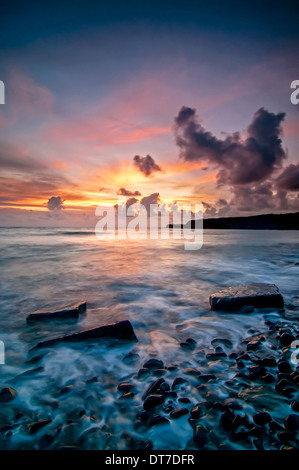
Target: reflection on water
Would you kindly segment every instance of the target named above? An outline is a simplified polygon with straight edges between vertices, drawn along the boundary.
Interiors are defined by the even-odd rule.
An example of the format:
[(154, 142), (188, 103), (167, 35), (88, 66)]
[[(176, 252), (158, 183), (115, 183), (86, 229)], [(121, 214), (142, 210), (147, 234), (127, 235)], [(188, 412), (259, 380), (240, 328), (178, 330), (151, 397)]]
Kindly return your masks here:
[[(6, 364), (0, 366), (2, 384), (15, 382), (23, 405), (44, 415), (53, 413), (55, 394), (65, 385), (75, 385), (72, 404), (79, 407), (86, 380), (95, 375), (103, 378), (90, 389), (85, 406), (93, 409), (93, 397), (101, 401), (101, 421), (107, 414), (121, 426), (120, 418), (128, 425), (130, 417), (120, 416), (112, 406), (117, 383), (135, 373), (150, 355), (157, 356), (169, 365), (177, 362), (197, 368), (201, 357), (200, 352), (211, 348), (211, 341), (216, 338), (227, 338), (235, 348), (240, 340), (255, 330), (264, 331), (265, 314), (239, 315), (214, 313), (209, 310), (209, 294), (227, 285), (251, 282), (273, 282), (279, 287), (287, 302), (291, 302), (298, 293), (298, 234), (294, 232), (260, 231), (205, 231), (203, 248), (197, 251), (184, 251), (184, 240), (124, 240), (98, 241), (93, 232), (59, 229), (1, 229), (1, 285), (0, 340), (4, 341), (6, 349)], [(130, 318), (139, 341), (135, 346), (125, 345), (112, 348), (107, 344), (92, 348), (88, 346), (58, 347), (45, 356), (38, 365), (42, 368), (36, 375), (18, 376), (33, 366), (25, 362), (30, 348), (43, 339), (118, 320)], [(27, 325), (25, 319), (29, 313), (46, 305), (61, 305), (87, 299), (88, 309), (78, 322)], [(188, 356), (177, 344), (189, 337), (196, 339), (199, 350), (197, 356)], [(55, 419), (63, 421), (67, 411), (61, 403)], [(216, 363), (202, 366), (220, 374), (225, 372)], [(228, 393), (227, 385), (217, 391), (224, 396)], [(269, 312), (266, 318), (276, 318), (278, 314)], [(132, 360), (125, 358), (133, 352)], [(177, 446), (176, 440), (169, 448)]]

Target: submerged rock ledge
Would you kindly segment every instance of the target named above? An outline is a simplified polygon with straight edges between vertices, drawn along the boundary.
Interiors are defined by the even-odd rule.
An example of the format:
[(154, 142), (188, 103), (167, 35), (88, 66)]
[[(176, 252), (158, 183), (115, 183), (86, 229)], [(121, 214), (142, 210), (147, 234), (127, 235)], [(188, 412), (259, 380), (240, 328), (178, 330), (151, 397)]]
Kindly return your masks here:
[(210, 296), (210, 305), (212, 310), (234, 311), (239, 308), (246, 306), (261, 308), (282, 308), (284, 305), (284, 300), (277, 286), (273, 284), (259, 283), (250, 283), (252, 284), (247, 284), (228, 287), (215, 293)]
[(45, 347), (49, 347), (59, 343), (70, 342), (80, 342), (92, 339), (109, 338), (132, 341), (138, 341), (133, 328), (129, 320), (124, 320), (113, 324), (105, 325), (91, 329), (85, 330), (80, 332), (59, 337), (48, 340), (43, 341), (39, 343), (33, 348), (30, 350), (33, 350)]
[(30, 314), (26, 317), (27, 322), (36, 321), (36, 320), (57, 319), (78, 318), (80, 314), (85, 313), (87, 306), (87, 301), (82, 301), (75, 304), (67, 306), (60, 309), (55, 310), (43, 309)]

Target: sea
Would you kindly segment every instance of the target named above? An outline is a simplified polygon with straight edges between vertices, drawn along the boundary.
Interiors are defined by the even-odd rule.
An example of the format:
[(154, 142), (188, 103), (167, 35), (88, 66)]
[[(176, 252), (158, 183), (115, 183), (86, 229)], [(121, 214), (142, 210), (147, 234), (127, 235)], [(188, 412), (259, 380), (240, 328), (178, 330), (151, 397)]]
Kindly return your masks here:
[[(165, 381), (182, 375), (182, 370), (188, 367), (199, 368), (201, 372), (217, 374), (219, 381), (210, 387), (210, 393), (221, 401), (229, 398), (232, 389), (226, 384), (237, 372), (229, 361), (206, 361), (206, 353), (215, 351), (211, 341), (218, 339), (227, 339), (231, 345), (227, 354), (237, 349), (244, 338), (267, 330), (265, 320), (278, 321), (281, 315), (279, 311), (271, 310), (240, 314), (211, 311), (208, 296), (226, 286), (257, 282), (276, 284), (284, 298), (286, 305), (294, 305), (288, 312), (290, 319), (298, 306), (299, 282), (299, 239), (297, 231), (204, 230), (202, 247), (197, 250), (186, 250), (183, 239), (154, 240), (146, 239), (127, 240), (98, 239), (93, 230), (65, 228), (5, 228), (0, 228), (1, 265), (0, 340), (4, 350), (0, 368), (0, 386), (12, 386), (18, 392), (15, 400), (8, 404), (0, 404), (0, 425), (13, 423), (13, 432), (1, 446), (18, 449), (41, 449), (40, 436), (26, 432), (30, 423), (47, 419), (51, 420), (48, 429), (50, 448), (69, 446), (90, 449), (128, 449), (132, 440), (150, 440), (155, 449), (186, 449), (192, 439), (192, 429), (185, 416), (170, 423), (171, 431), (163, 424), (149, 428), (136, 426), (136, 417), (142, 409), (141, 395), (154, 377), (138, 378), (138, 372), (149, 358), (163, 360)], [(139, 342), (126, 344), (100, 341), (90, 344), (59, 345), (33, 354), (32, 349), (40, 341), (123, 320), (130, 320)], [(56, 308), (86, 300), (88, 309), (78, 320), (27, 322), (26, 317), (31, 313), (42, 308)], [(231, 443), (219, 429), (218, 437), (207, 446), (212, 449), (223, 448), (243, 449), (243, 442)], [(135, 394), (130, 403), (122, 398), (117, 386), (122, 382), (133, 382)], [(202, 400), (193, 384), (187, 382), (181, 393), (190, 399), (190, 407)], [(287, 412), (287, 404), (283, 401), (272, 411), (279, 422)], [(190, 337), (197, 343), (194, 351), (187, 351), (179, 345)], [(255, 410), (247, 403), (244, 409), (251, 417)], [(214, 427), (211, 419), (207, 417), (206, 426)]]

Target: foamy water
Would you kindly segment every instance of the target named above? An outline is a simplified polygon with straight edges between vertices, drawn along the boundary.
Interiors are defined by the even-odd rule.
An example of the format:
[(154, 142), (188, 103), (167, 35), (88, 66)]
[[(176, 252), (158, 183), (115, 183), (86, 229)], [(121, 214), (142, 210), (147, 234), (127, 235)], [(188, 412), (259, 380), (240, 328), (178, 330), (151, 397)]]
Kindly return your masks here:
[[(17, 448), (38, 448), (38, 439), (26, 433), (26, 423), (44, 419), (52, 419), (47, 431), (53, 435), (60, 429), (58, 440), (62, 445), (73, 445), (80, 438), (81, 448), (127, 448), (128, 435), (137, 439), (151, 439), (155, 448), (184, 449), (192, 436), (191, 424), (182, 419), (170, 423), (171, 429), (166, 432), (163, 425), (144, 430), (134, 428), (136, 414), (142, 407), (140, 396), (152, 378), (137, 381), (136, 374), (148, 357), (158, 357), (167, 366), (179, 364), (180, 372), (167, 371), (164, 379), (170, 381), (182, 374), (181, 367), (197, 367), (204, 373), (214, 373), (224, 380), (210, 386), (210, 392), (222, 399), (230, 397), (230, 385), (225, 383), (237, 373), (229, 360), (210, 362), (205, 361), (205, 352), (214, 350), (210, 342), (216, 338), (228, 338), (232, 344), (227, 353), (237, 348), (241, 340), (257, 331), (266, 331), (265, 319), (279, 319), (279, 313), (271, 312), (237, 315), (211, 312), (209, 308), (209, 295), (221, 287), (248, 282), (274, 282), (280, 289), (287, 303), (293, 303), (298, 292), (298, 263), (299, 241), (297, 232), (265, 231), (205, 231), (203, 248), (196, 251), (184, 251), (184, 240), (143, 240), (99, 241), (91, 231), (62, 229), (1, 229), (1, 291), (0, 338), (5, 344), (5, 365), (0, 365), (1, 386), (10, 385), (19, 392), (13, 404), (1, 405), (0, 412), (1, 425), (14, 418), (17, 411), (24, 413), (24, 424), (15, 427), (10, 446)], [(25, 362), (32, 357), (28, 351), (41, 340), (127, 318), (131, 320), (139, 343), (113, 346), (108, 342), (89, 345), (55, 346), (35, 363)], [(57, 322), (40, 322), (35, 325), (26, 325), (26, 315), (46, 305), (59, 306), (87, 299), (88, 309), (79, 321)], [(134, 381), (136, 396), (128, 406), (121, 399), (116, 385), (125, 380)], [(191, 399), (190, 407), (201, 400), (189, 377), (189, 382), (182, 387), (182, 393)], [(195, 352), (186, 352), (178, 344), (191, 336), (197, 343)], [(287, 411), (283, 399), (273, 415), (278, 419)], [(61, 395), (61, 388), (71, 386), (69, 394)], [(255, 411), (248, 406), (248, 415)], [(234, 448), (241, 448), (237, 442)]]

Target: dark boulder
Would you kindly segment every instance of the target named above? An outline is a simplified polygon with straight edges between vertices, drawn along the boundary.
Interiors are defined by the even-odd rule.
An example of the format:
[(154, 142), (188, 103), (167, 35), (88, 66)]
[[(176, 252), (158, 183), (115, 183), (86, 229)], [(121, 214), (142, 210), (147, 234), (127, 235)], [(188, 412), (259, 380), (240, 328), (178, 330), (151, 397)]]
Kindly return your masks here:
[(44, 341), (37, 344), (33, 349), (41, 348), (46, 347), (50, 347), (54, 345), (59, 343), (74, 342), (80, 342), (88, 340), (107, 338), (117, 339), (120, 340), (137, 341), (135, 333), (131, 324), (128, 320), (124, 320), (110, 325), (105, 325), (91, 329), (68, 335)]
[(247, 284), (228, 287), (215, 293), (210, 296), (210, 305), (212, 310), (235, 311), (244, 305), (248, 305), (259, 308), (267, 308), (271, 307), (276, 308), (281, 308), (284, 304), (283, 298), (276, 285), (272, 284), (256, 283)]
[(85, 313), (87, 306), (87, 301), (82, 301), (76, 304), (67, 306), (56, 310), (43, 309), (30, 314), (27, 317), (27, 322), (30, 322), (38, 320), (53, 319), (59, 319), (78, 318), (80, 314)]

